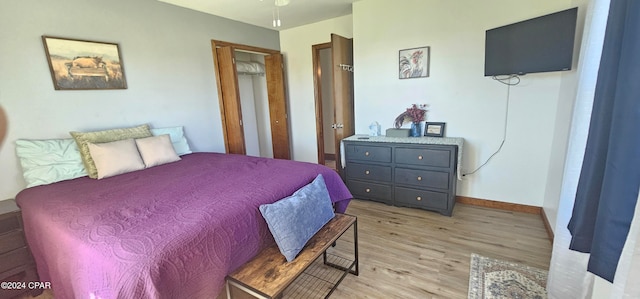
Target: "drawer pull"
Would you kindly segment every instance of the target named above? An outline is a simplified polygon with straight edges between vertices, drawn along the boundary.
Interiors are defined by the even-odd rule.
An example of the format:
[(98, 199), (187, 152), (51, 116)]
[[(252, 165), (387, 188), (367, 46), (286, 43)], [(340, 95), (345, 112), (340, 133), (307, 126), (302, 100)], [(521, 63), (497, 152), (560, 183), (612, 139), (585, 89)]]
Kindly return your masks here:
[(366, 188), (365, 191), (366, 193), (370, 193), (371, 190), (368, 188)]
[(369, 175), (370, 173), (369, 169), (368, 171), (367, 169), (365, 172), (366, 175)]
[(419, 175), (417, 178), (418, 181), (421, 181), (422, 179), (421, 175), (420, 177)]
[(420, 154), (418, 157), (419, 160), (422, 160), (423, 158), (422, 154), (421, 156)]
[(416, 199), (417, 201), (421, 201), (422, 199), (422, 197), (418, 196)]
[(369, 156), (371, 154), (368, 152), (369, 151), (365, 152), (365, 156)]

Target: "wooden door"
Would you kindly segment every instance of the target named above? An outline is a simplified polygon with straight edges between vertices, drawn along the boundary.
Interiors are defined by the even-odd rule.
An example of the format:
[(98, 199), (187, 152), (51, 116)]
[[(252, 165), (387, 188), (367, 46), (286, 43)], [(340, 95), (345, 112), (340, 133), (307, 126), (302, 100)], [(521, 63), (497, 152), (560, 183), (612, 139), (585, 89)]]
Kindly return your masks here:
[[(333, 69), (333, 86), (334, 108), (336, 129), (335, 132), (335, 148), (336, 166), (341, 175), (343, 170), (342, 165), (342, 160), (340, 148), (340, 141), (344, 138), (351, 136), (355, 133), (354, 115), (353, 60), (353, 40), (332, 33), (331, 38), (332, 67)], [(343, 68), (341, 65), (349, 66), (351, 68)]]
[(227, 153), (234, 154), (246, 154), (240, 99), (239, 87), (236, 67), (235, 62), (234, 48), (229, 46), (224, 46), (216, 49), (217, 66), (219, 78), (219, 83), (221, 98), (220, 98), (223, 120), (223, 128), (225, 136), (225, 145)]
[(286, 101), (286, 94), (283, 65), (283, 54), (273, 54), (265, 56), (265, 67), (270, 117), (273, 153), (275, 159), (290, 159), (290, 150), (289, 131)]

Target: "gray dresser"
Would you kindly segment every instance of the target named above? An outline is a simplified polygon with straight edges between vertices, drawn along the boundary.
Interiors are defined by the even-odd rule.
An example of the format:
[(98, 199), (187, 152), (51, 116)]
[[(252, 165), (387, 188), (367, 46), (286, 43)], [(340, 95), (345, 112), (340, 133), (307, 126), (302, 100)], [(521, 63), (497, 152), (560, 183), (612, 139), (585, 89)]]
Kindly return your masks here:
[(413, 137), (407, 138), (354, 135), (343, 140), (343, 147), (346, 164), (345, 172), (347, 185), (355, 198), (373, 200), (393, 205), (419, 208), (435, 211), (447, 216), (451, 216), (455, 201), (458, 167), (460, 161), (463, 142), (463, 138), (447, 138)]

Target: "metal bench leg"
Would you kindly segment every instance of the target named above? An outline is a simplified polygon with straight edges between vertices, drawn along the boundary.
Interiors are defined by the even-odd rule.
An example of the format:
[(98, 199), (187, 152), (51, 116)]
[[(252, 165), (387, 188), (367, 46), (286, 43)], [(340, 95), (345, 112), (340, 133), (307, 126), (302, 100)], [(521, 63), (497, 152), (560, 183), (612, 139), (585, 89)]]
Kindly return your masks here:
[(357, 218), (353, 225), (354, 237), (354, 260), (351, 266), (347, 268), (327, 261), (327, 255), (325, 250), (323, 253), (323, 263), (328, 266), (344, 271), (348, 271), (348, 273), (358, 276), (359, 274), (359, 266), (358, 245), (357, 222)]

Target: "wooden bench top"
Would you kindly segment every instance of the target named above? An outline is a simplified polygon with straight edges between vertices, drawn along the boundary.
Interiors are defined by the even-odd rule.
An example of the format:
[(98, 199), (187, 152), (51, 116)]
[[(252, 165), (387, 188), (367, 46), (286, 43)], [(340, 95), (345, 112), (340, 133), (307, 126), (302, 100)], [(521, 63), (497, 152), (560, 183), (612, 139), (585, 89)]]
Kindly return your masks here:
[(231, 274), (227, 276), (228, 280), (253, 290), (266, 297), (274, 298), (282, 293), (287, 287), (343, 234), (350, 227), (357, 221), (355, 216), (336, 213), (335, 217), (322, 227), (308, 242), (301, 252), (294, 261), (288, 263), (276, 245), (270, 247), (263, 250), (254, 258)]

